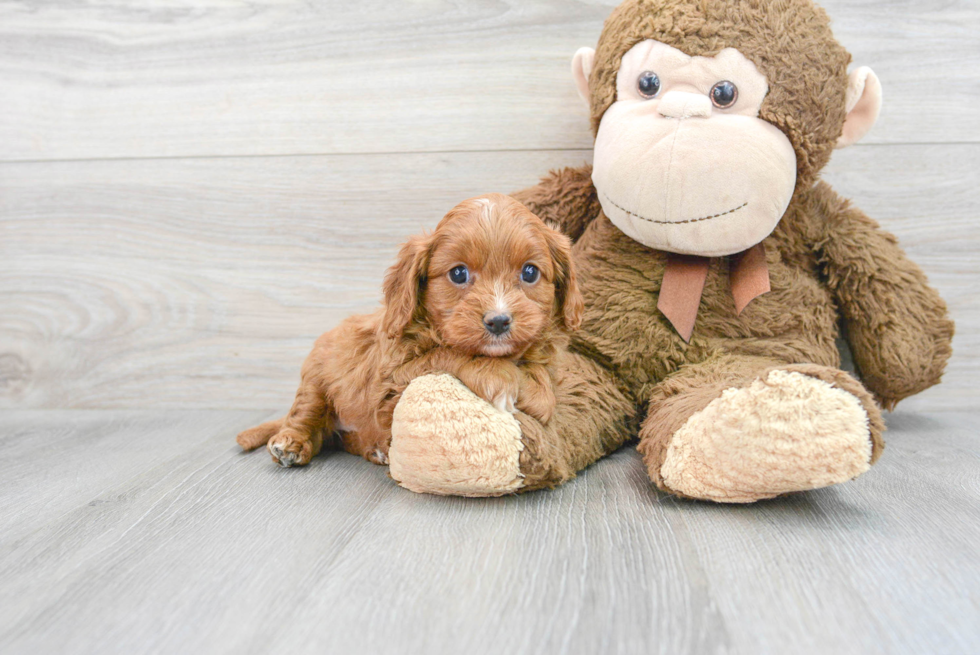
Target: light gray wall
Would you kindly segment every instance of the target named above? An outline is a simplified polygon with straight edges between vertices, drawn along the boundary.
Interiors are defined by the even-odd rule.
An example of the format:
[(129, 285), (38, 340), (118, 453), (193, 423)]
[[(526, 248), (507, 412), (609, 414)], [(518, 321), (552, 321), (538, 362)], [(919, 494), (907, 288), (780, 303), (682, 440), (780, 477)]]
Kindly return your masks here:
[[(403, 238), (433, 224), (458, 200), (480, 193), (526, 187), (552, 167), (578, 164), (590, 158), (587, 113), (569, 77), (569, 57), (580, 45), (593, 45), (614, 1), (321, 2), (171, 3), (134, 7), (98, 0), (83, 4), (0, 0), (0, 407), (99, 408), (284, 408), (290, 403), (301, 362), (315, 337), (347, 315), (376, 305), (383, 271)], [(880, 122), (862, 144), (836, 154), (825, 177), (899, 238), (947, 299), (959, 327), (945, 383), (902, 405), (912, 410), (977, 408), (980, 361), (980, 224), (980, 6), (973, 1), (825, 1), (841, 41), (883, 80), (885, 104)]]

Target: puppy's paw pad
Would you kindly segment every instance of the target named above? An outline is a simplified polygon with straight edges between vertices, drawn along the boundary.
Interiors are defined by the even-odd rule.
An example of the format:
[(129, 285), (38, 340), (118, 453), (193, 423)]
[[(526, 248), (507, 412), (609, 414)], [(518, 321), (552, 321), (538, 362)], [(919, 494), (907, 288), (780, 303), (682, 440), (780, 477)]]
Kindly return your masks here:
[(367, 459), (373, 463), (379, 465), (386, 466), (389, 462), (387, 454), (379, 449), (375, 449), (374, 451), (368, 454)]
[(277, 445), (272, 445), (269, 449), (274, 461), (281, 466), (287, 468), (291, 467), (296, 463), (297, 455), (283, 450), (281, 446)]

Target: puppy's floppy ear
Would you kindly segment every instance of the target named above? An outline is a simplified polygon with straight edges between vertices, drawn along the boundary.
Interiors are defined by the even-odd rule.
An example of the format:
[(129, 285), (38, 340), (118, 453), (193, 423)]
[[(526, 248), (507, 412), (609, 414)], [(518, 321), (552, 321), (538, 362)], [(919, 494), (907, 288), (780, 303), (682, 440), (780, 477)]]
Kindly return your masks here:
[(571, 255), (571, 241), (567, 236), (552, 228), (546, 226), (545, 231), (550, 253), (555, 266), (555, 276), (556, 304), (565, 328), (572, 331), (577, 330), (581, 325), (584, 309), (584, 301), (578, 286), (576, 274)]
[(401, 336), (412, 320), (420, 304), (421, 292), (425, 284), (431, 248), (431, 238), (417, 235), (410, 238), (401, 248), (396, 262), (388, 271), (384, 279), (385, 312), (383, 320), (383, 327), (388, 336), (395, 338)]

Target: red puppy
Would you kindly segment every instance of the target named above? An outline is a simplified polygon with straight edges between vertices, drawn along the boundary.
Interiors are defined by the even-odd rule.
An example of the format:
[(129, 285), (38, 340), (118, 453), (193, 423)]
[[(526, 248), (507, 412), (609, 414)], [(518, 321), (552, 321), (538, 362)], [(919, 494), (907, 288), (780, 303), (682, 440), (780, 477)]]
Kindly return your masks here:
[(384, 284), (385, 306), (373, 314), (350, 317), (318, 339), (302, 368), (301, 383), (289, 415), (242, 432), (236, 440), (247, 451), (267, 443), (274, 461), (285, 467), (307, 464), (320, 450), (326, 436), (336, 445), (378, 464), (386, 464), (393, 410), (404, 390), (414, 377), (442, 371), (456, 376), (475, 393), (503, 410), (524, 412), (547, 423), (556, 403), (551, 367), (555, 355), (567, 344), (567, 331), (578, 328), (584, 306), (570, 261), (570, 239), (548, 226), (519, 202), (498, 193), (467, 200), (449, 212), (431, 235), (412, 237), (401, 249), (397, 262), (387, 273)]

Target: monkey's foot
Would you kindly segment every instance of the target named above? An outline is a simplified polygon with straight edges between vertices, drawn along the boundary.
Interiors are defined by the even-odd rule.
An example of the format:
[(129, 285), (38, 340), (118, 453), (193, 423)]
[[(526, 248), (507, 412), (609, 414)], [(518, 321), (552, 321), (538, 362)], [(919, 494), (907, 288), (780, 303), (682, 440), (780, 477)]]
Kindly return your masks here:
[(453, 376), (446, 374), (424, 376), (413, 380), (400, 399), (394, 411), (391, 443), (388, 455), (390, 475), (400, 485), (415, 492), (459, 496), (496, 496), (517, 492), (525, 482), (520, 470), (520, 455), (523, 447), (521, 426), (511, 413), (498, 409), (477, 396)]
[(829, 369), (818, 377), (796, 371), (776, 369), (744, 386), (726, 389), (699, 411), (692, 414), (661, 448), (652, 448), (642, 441), (640, 447), (651, 470), (651, 476), (665, 490), (686, 497), (729, 503), (747, 503), (788, 493), (824, 487), (852, 479), (867, 471), (872, 462), (873, 444), (870, 423), (881, 424), (874, 404), (857, 382), (848, 378), (867, 398), (862, 399), (824, 378), (839, 377), (840, 372)]

